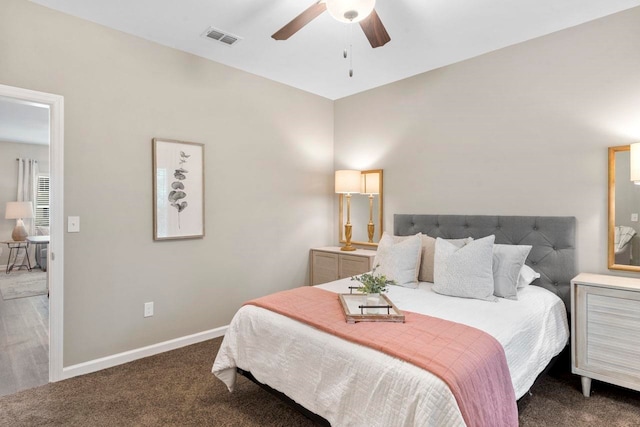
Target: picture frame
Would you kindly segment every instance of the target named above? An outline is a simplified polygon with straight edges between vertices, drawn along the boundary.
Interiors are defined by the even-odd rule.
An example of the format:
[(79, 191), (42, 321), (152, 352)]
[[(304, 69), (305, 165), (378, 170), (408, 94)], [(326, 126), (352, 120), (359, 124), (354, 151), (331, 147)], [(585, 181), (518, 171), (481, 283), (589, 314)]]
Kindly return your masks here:
[(204, 144), (157, 138), (153, 138), (152, 143), (153, 175), (153, 239), (157, 241), (166, 240), (203, 238), (205, 234), (204, 211), (204, 190), (205, 186), (204, 175)]

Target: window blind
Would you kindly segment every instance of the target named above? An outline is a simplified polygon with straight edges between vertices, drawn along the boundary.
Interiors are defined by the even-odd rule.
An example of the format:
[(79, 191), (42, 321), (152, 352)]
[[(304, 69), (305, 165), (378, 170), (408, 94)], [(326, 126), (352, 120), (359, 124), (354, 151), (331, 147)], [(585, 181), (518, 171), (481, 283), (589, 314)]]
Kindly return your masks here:
[(38, 175), (37, 186), (36, 201), (35, 224), (37, 226), (49, 226), (49, 175)]

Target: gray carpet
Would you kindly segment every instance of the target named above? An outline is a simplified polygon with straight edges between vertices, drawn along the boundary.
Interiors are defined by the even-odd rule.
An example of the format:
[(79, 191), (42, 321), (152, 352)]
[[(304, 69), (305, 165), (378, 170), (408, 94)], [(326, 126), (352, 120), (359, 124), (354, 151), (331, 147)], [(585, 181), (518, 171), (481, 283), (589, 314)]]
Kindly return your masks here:
[[(221, 342), (219, 338), (95, 373), (48, 385), (0, 398), (0, 426), (150, 426), (166, 425), (189, 426), (310, 426), (314, 424), (268, 393), (244, 378), (240, 379), (237, 391), (232, 394), (210, 372), (214, 357)], [(533, 395), (520, 401), (520, 426), (640, 426), (640, 394), (598, 382), (593, 383), (593, 397), (584, 399), (579, 391), (579, 379), (565, 372), (543, 377), (533, 390)]]
[(33, 270), (31, 271), (13, 271), (7, 274), (4, 271), (0, 272), (0, 292), (4, 300), (28, 297), (47, 294), (47, 273), (39, 270)]
[(626, 427), (640, 427), (640, 392), (630, 390), (597, 381), (592, 382), (591, 396), (587, 399), (582, 395), (580, 381), (580, 377), (570, 373), (570, 354), (564, 360), (559, 361), (555, 368), (547, 375), (542, 375), (531, 390), (532, 395), (523, 397), (519, 402), (520, 427), (551, 427), (560, 426), (585, 427), (589, 426)]

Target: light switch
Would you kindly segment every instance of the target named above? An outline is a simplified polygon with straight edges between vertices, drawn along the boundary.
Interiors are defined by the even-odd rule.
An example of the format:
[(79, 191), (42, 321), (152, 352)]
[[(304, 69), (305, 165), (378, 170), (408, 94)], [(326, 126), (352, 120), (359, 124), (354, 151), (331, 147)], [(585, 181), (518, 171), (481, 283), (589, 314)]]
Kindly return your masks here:
[(638, 213), (632, 213), (631, 216), (631, 221), (634, 222), (638, 222)]
[(147, 302), (145, 303), (144, 304), (144, 317), (150, 317), (154, 315), (154, 303), (152, 302)]
[(69, 216), (68, 219), (68, 227), (67, 232), (70, 233), (75, 233), (80, 232), (80, 217), (78, 216)]

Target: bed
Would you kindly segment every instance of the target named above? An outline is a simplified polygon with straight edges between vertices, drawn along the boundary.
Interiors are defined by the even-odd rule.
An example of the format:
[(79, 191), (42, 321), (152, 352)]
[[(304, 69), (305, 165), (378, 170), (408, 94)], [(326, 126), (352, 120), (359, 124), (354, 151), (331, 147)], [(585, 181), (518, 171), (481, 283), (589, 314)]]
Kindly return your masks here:
[[(238, 312), (231, 323), (214, 363), (213, 373), (233, 391), (238, 369), (283, 394), (311, 412), (327, 420), (331, 425), (404, 426), (462, 426), (465, 422), (451, 390), (440, 378), (412, 364), (367, 347), (337, 338), (303, 323), (253, 305), (245, 305)], [(518, 300), (501, 299), (494, 303), (473, 299), (450, 297), (433, 292), (431, 283), (421, 282), (415, 290), (393, 285), (387, 294), (400, 309), (434, 316), (475, 327), (492, 335), (503, 346), (516, 398), (523, 396), (554, 356), (560, 353), (568, 342), (567, 309), (569, 305), (569, 284), (575, 273), (575, 217), (560, 217), (425, 215), (394, 215), (394, 235), (407, 236), (421, 233), (434, 237), (457, 239), (471, 237), (476, 239), (495, 234), (495, 244), (532, 245), (525, 263), (541, 274), (534, 284), (518, 291)], [(352, 281), (345, 279), (318, 286), (329, 291), (346, 294)]]

